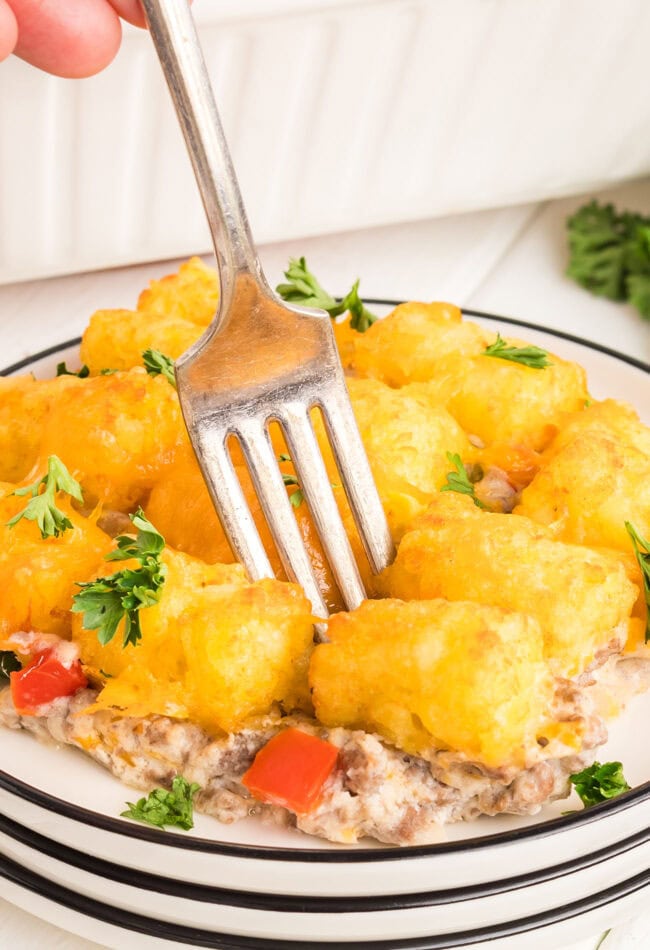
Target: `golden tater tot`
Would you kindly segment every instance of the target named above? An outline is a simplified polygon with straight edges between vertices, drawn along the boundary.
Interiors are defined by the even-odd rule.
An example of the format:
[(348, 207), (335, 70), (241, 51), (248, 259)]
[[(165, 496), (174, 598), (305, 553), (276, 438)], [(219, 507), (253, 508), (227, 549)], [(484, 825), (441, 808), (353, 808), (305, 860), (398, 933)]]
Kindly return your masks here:
[(289, 709), (310, 707), (307, 680), (308, 659), (312, 649), (313, 630), (310, 604), (297, 586), (270, 579), (249, 584), (240, 565), (209, 565), (166, 547), (162, 559), (168, 570), (161, 602), (140, 612), (142, 638), (137, 646), (122, 647), (122, 628), (106, 646), (100, 644), (95, 630), (83, 630), (81, 615), (74, 615), (73, 638), (79, 646), (82, 661), (92, 669), (109, 674), (95, 708), (119, 707), (128, 715), (160, 714), (192, 719), (212, 733), (237, 731), (253, 718), (266, 715), (277, 702)]
[(177, 358), (193, 343), (197, 340), (216, 312), (219, 294), (217, 272), (195, 257), (180, 266), (178, 273), (155, 280), (140, 295), (136, 310), (99, 310), (92, 317), (82, 339), (81, 358), (94, 376), (104, 369), (126, 370), (142, 364), (142, 353), (149, 348), (156, 349), (173, 359)]
[(358, 334), (353, 341), (354, 354), (351, 365), (359, 376), (376, 378), (393, 387), (399, 387), (411, 382), (426, 381), (435, 377), (438, 361), (450, 354), (469, 356), (480, 353), (490, 341), (492, 335), (472, 322), (464, 321), (459, 307), (446, 303), (432, 303), (409, 302), (400, 305), (384, 319), (378, 321), (362, 334)]
[(587, 431), (566, 444), (544, 464), (528, 487), (522, 493), (520, 503), (514, 511), (547, 526), (558, 539), (574, 543), (627, 551), (632, 548), (624, 521), (631, 521), (643, 537), (650, 538), (650, 458), (634, 447), (597, 432)]
[(138, 299), (137, 309), (151, 315), (187, 320), (204, 328), (210, 323), (216, 312), (219, 295), (218, 275), (216, 269), (208, 266), (199, 257), (193, 257), (181, 265), (177, 273), (168, 275), (159, 280), (152, 280), (148, 288), (141, 293)]
[(38, 381), (29, 376), (0, 378), (0, 480), (14, 483), (22, 480), (31, 470), (37, 462), (46, 419), (52, 399), (68, 387), (72, 378), (64, 376), (54, 380)]
[(156, 349), (173, 359), (177, 358), (197, 340), (203, 330), (194, 323), (181, 318), (147, 314), (139, 311), (119, 310), (100, 310), (94, 313), (83, 335), (80, 354), (81, 359), (89, 368), (91, 375), (97, 375), (105, 369), (126, 370), (143, 364), (142, 353), (148, 349)]
[[(447, 453), (458, 453), (465, 460), (476, 454), (460, 426), (438, 401), (428, 384), (414, 384), (397, 391), (377, 380), (365, 379), (349, 379), (348, 386), (355, 415), (393, 536), (398, 541), (407, 526), (445, 482), (450, 466)], [(332, 457), (320, 426), (319, 436), (326, 459)], [(332, 477), (336, 478), (336, 470), (332, 467)]]
[(152, 486), (161, 467), (171, 456), (175, 447), (187, 437), (176, 392), (163, 376), (150, 377), (143, 369), (134, 369), (128, 372), (83, 379), (71, 377), (52, 399), (40, 448), (41, 458), (55, 453), (82, 484), (86, 506), (102, 502), (105, 507), (123, 511), (132, 511)]
[(430, 384), (433, 391), (467, 433), (477, 437), (485, 444), (496, 442), (518, 444), (539, 451), (549, 444), (568, 414), (583, 409), (588, 398), (585, 372), (578, 364), (551, 357), (551, 364), (540, 370), (502, 359), (479, 355), (470, 357), (456, 354), (439, 361), (435, 377)]
[(10, 527), (6, 523), (26, 507), (29, 498), (9, 495), (17, 486), (0, 483), (0, 588), (3, 592), (0, 620), (0, 636), (4, 638), (14, 632), (33, 630), (68, 637), (71, 629), (70, 612), (73, 595), (78, 592), (76, 581), (83, 580), (101, 561), (112, 545), (110, 538), (99, 529), (92, 518), (86, 518), (73, 510), (66, 496), (57, 497), (57, 506), (73, 524), (73, 528), (65, 531), (57, 537), (42, 538), (36, 522), (23, 519)]
[(616, 553), (607, 554), (553, 540), (547, 529), (527, 518), (481, 511), (467, 496), (450, 493), (438, 496), (401, 541), (396, 561), (380, 579), (383, 591), (396, 598), (420, 600), (442, 597), (452, 601), (467, 600), (528, 614), (538, 620), (544, 636), (544, 652), (555, 675), (570, 677), (577, 675), (593, 661), (598, 652), (617, 644), (621, 648), (627, 639), (629, 618), (639, 591), (627, 578), (625, 567)]
[(637, 413), (630, 405), (611, 399), (590, 402), (586, 408), (568, 417), (553, 441), (544, 454), (544, 462), (548, 461), (564, 447), (581, 435), (592, 434), (599, 434), (640, 451), (650, 458), (650, 428), (641, 422)]
[(487, 766), (528, 765), (538, 754), (537, 736), (548, 736), (553, 687), (552, 678), (543, 657), (543, 637), (537, 621), (524, 615), (472, 603), (435, 600), (405, 603), (398, 600), (366, 601), (352, 613), (341, 613), (332, 618), (327, 631), (331, 642), (315, 647), (310, 666), (310, 681), (317, 718), (324, 724), (377, 731), (399, 747), (417, 755), (445, 745)]

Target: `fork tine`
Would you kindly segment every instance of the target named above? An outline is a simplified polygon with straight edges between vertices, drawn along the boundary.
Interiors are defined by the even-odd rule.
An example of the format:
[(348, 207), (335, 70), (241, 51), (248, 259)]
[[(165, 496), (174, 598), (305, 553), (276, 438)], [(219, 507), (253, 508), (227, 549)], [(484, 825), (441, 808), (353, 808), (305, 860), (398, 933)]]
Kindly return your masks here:
[(318, 617), (327, 618), (329, 612), (325, 604), (289, 499), (267, 429), (261, 423), (257, 425), (249, 423), (245, 426), (238, 427), (237, 432), (263, 512), (270, 528), (279, 555), (288, 577), (301, 585), (312, 605), (314, 612)]
[(323, 416), (333, 452), (356, 524), (373, 573), (378, 574), (391, 563), (395, 555), (395, 549), (386, 518), (354, 415), (349, 396), (344, 387), (332, 387), (326, 402), (318, 404)]
[(222, 525), (236, 558), (242, 563), (251, 581), (275, 576), (251, 513), (222, 434), (211, 432), (203, 433), (197, 426), (192, 434), (200, 450), (196, 454), (211, 496), (220, 518)]
[(366, 595), (355, 558), (333, 493), (329, 478), (307, 409), (303, 407), (286, 406), (280, 417), (300, 485), (335, 577), (348, 609), (352, 610), (364, 600)]

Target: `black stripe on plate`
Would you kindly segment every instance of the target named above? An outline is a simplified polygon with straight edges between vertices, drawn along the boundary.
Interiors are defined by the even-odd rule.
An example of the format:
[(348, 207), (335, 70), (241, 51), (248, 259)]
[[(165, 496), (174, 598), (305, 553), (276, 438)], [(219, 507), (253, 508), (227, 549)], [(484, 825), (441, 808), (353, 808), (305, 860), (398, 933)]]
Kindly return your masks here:
[(446, 950), (470, 946), (483, 941), (519, 935), (565, 921), (604, 907), (642, 890), (650, 885), (650, 869), (625, 881), (577, 901), (533, 915), (494, 925), (456, 933), (389, 940), (352, 941), (312, 941), (301, 937), (295, 940), (280, 940), (222, 933), (163, 921), (103, 903), (63, 887), (24, 868), (4, 856), (0, 856), (0, 875), (13, 883), (61, 906), (128, 931), (141, 933), (162, 940), (219, 950), (295, 950), (307, 946), (316, 947), (320, 950)]
[[(230, 844), (130, 825), (125, 821), (99, 814), (57, 798), (27, 784), (0, 770), (0, 787), (20, 798), (70, 819), (128, 837), (184, 849), (254, 859), (300, 862), (349, 863), (396, 861), (404, 858), (428, 857), (437, 854), (466, 852), (524, 841), (532, 842), (575, 826), (582, 826), (650, 799), (650, 780), (629, 792), (586, 810), (508, 832), (427, 846), (408, 846), (400, 848), (361, 848), (333, 850), (315, 849), (296, 849)], [(465, 315), (540, 331), (579, 344), (650, 373), (650, 366), (629, 356), (561, 331), (508, 317), (468, 309), (462, 311)], [(79, 343), (79, 339), (73, 339), (35, 354), (1, 371), (0, 375), (8, 375)], [(366, 303), (394, 307), (401, 301), (378, 298), (367, 298)]]
[[(502, 323), (523, 328), (541, 331), (558, 338), (582, 345), (650, 373), (650, 364), (596, 342), (588, 340), (558, 329), (545, 327), (541, 325), (511, 317), (501, 316), (478, 310), (461, 308), (463, 315)], [(60, 344), (55, 345), (23, 359), (1, 370), (0, 376), (7, 376), (26, 368), (40, 360), (80, 344), (81, 338), (77, 337)], [(394, 299), (372, 298), (364, 298), (365, 302), (371, 305), (380, 305), (394, 308), (403, 302)]]
[(311, 897), (282, 894), (249, 892), (203, 885), (149, 873), (138, 869), (122, 866), (71, 848), (0, 815), (0, 832), (35, 851), (48, 857), (105, 879), (144, 890), (193, 901), (256, 910), (292, 913), (366, 913), (444, 905), (484, 898), (551, 881), (594, 866), (635, 849), (650, 841), (650, 827), (614, 844), (564, 863), (504, 880), (496, 880), (477, 885), (411, 894), (400, 894), (375, 897)]
[(47, 357), (61, 352), (73, 346), (78, 346), (81, 342), (81, 338), (77, 337), (45, 349), (14, 363), (0, 371), (0, 376), (10, 376), (22, 370)]
[(532, 841), (565, 831), (574, 826), (581, 827), (637, 805), (650, 799), (650, 781), (615, 798), (575, 813), (506, 832), (429, 845), (394, 847), (349, 847), (342, 845), (337, 849), (295, 848), (234, 844), (146, 827), (98, 813), (55, 797), (0, 770), (0, 788), (47, 811), (52, 812), (85, 825), (139, 840), (186, 850), (233, 856), (246, 859), (314, 863), (369, 863), (431, 857), (439, 854), (466, 853), (524, 841)]

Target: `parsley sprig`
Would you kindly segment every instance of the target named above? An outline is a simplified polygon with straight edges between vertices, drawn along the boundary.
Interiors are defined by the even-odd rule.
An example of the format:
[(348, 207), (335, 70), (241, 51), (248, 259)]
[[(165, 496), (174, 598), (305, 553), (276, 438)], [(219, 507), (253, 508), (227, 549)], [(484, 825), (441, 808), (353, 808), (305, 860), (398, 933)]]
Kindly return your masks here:
[[(282, 475), (284, 484), (287, 486), (296, 486), (296, 490), (289, 495), (289, 499), (292, 506), (296, 508), (300, 506), (304, 499), (304, 495), (298, 480), (294, 475), (283, 473)], [(290, 456), (286, 454), (280, 454), (277, 459), (281, 462), (293, 462)]]
[[(296, 486), (296, 490), (289, 495), (289, 499), (292, 505), (296, 508), (300, 506), (305, 498), (299, 482), (296, 476), (291, 474), (282, 473), (282, 475), (285, 486)], [(279, 462), (287, 462), (292, 463), (292, 457), (286, 454), (281, 454), (277, 457)], [(337, 483), (331, 482), (330, 484), (333, 489), (342, 487)]]
[(146, 518), (140, 507), (130, 518), (137, 530), (137, 536), (124, 535), (116, 537), (117, 549), (104, 556), (106, 561), (137, 560), (140, 564), (135, 568), (126, 568), (106, 577), (102, 577), (90, 582), (77, 582), (81, 592), (74, 594), (72, 612), (83, 613), (83, 629), (97, 630), (99, 642), (105, 645), (112, 640), (121, 621), (125, 620), (123, 647), (137, 644), (142, 636), (139, 611), (143, 608), (152, 606), (160, 601), (168, 567), (160, 560), (165, 544), (164, 538)]
[(159, 788), (155, 789), (136, 803), (127, 802), (128, 810), (121, 813), (122, 817), (126, 817), (161, 828), (168, 826), (176, 826), (186, 830), (193, 828), (193, 800), (200, 787), (196, 782), (191, 784), (182, 776), (178, 775), (173, 779), (171, 791), (166, 789)]
[(358, 293), (359, 279), (355, 282), (349, 292), (339, 301), (324, 290), (313, 273), (309, 271), (305, 257), (290, 259), (288, 268), (284, 273), (288, 283), (280, 283), (275, 290), (284, 300), (305, 306), (323, 309), (333, 318), (350, 311), (350, 328), (363, 333), (377, 320), (377, 316), (366, 308)]
[(521, 364), (534, 369), (542, 369), (551, 364), (547, 352), (537, 346), (529, 345), (522, 347), (510, 346), (498, 332), (496, 341), (485, 349), (481, 355), (497, 358)]
[(608, 762), (603, 764), (595, 762), (580, 772), (570, 775), (569, 780), (574, 786), (586, 809), (587, 808), (615, 797), (631, 789), (625, 778), (621, 762)]
[(143, 364), (148, 374), (152, 376), (163, 375), (172, 386), (176, 389), (176, 382), (174, 370), (174, 360), (157, 350), (150, 347), (142, 353)]
[(446, 475), (446, 483), (440, 490), (441, 492), (448, 491), (453, 491), (470, 496), (477, 507), (487, 510), (487, 506), (476, 496), (475, 487), (469, 477), (465, 466), (463, 463), (459, 454), (447, 452), (446, 455), (448, 460), (454, 467), (455, 471), (451, 472)]
[(593, 294), (617, 301), (628, 300), (645, 319), (650, 319), (650, 217), (626, 211), (620, 212), (611, 204), (602, 205), (594, 200), (578, 209), (567, 221), (570, 255), (567, 275)]
[(62, 490), (79, 502), (83, 501), (81, 486), (70, 474), (63, 462), (55, 454), (48, 457), (47, 474), (32, 484), (15, 490), (7, 496), (32, 496), (24, 510), (7, 522), (7, 527), (12, 527), (23, 518), (36, 522), (40, 530), (42, 538), (57, 537), (66, 530), (74, 527), (71, 521), (56, 505), (55, 495)]
[(65, 376), (72, 376), (80, 378), (85, 378), (89, 377), (90, 373), (89, 367), (85, 364), (76, 372), (68, 370), (65, 360), (64, 362), (57, 363), (56, 377)]
[(645, 642), (650, 642), (650, 542), (641, 537), (633, 525), (627, 520), (625, 524), (626, 529), (631, 539), (635, 555), (641, 571), (643, 581), (645, 600), (648, 608), (647, 612), (645, 636)]

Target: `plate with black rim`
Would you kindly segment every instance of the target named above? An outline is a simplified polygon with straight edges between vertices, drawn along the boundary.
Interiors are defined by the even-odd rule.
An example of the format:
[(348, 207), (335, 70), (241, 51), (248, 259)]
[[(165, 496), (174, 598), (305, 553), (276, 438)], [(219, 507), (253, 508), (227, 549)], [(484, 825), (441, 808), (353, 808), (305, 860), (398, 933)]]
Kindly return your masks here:
[[(118, 781), (76, 750), (39, 746), (29, 735), (0, 730), (1, 762), (13, 764), (0, 772), (0, 810), (7, 819), (81, 853), (86, 851), (89, 831), (92, 827), (93, 853), (100, 859), (120, 867), (160, 874), (173, 867), (173, 880), (250, 892), (325, 898), (380, 898), (387, 895), (412, 895), (493, 884), (496, 891), (513, 890), (513, 881), (523, 876), (558, 869), (582, 855), (599, 854), (598, 861), (612, 859), (624, 843), (642, 833), (650, 824), (650, 752), (638, 738), (636, 723), (647, 721), (650, 711), (649, 695), (635, 698), (612, 727), (609, 744), (599, 751), (599, 759), (622, 759), (633, 791), (592, 809), (563, 816), (562, 811), (580, 807), (577, 801), (553, 803), (533, 817), (499, 816), (448, 827), (445, 843), (400, 849), (374, 845), (334, 846), (292, 831), (271, 828), (251, 818), (232, 826), (223, 826), (207, 816), (198, 816), (194, 830), (187, 835), (142, 827), (118, 817), (130, 792)], [(571, 336), (503, 318), (467, 311), (465, 315), (507, 335), (517, 335), (586, 366), (594, 397), (610, 396), (633, 403), (649, 419), (650, 369), (641, 362)], [(33, 372), (38, 376), (53, 375), (56, 363), (64, 359), (72, 366), (78, 358), (77, 341), (72, 341), (10, 367), (3, 373)], [(388, 310), (392, 301), (375, 301)]]

